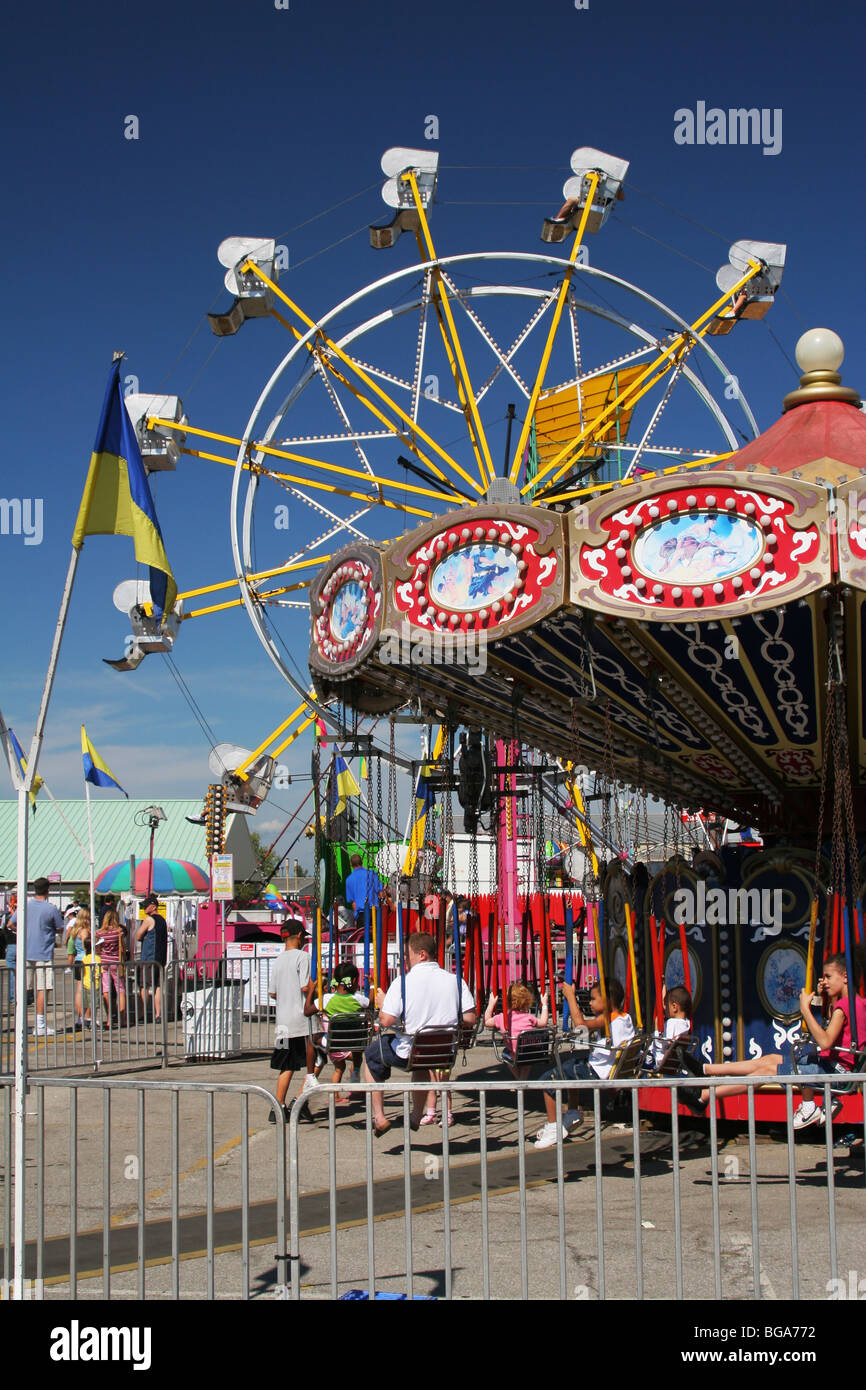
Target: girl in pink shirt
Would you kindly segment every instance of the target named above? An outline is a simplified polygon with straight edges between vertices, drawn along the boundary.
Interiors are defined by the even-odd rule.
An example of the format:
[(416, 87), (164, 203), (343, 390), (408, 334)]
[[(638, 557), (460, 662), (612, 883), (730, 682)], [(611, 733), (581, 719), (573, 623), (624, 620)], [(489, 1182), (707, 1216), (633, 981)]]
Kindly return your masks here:
[[(521, 1033), (531, 1028), (544, 1027), (548, 1024), (548, 1006), (549, 1000), (546, 992), (542, 997), (542, 1010), (540, 1015), (536, 1016), (530, 1012), (534, 1002), (533, 995), (525, 984), (515, 983), (508, 988), (508, 1027), (506, 1031), (504, 1013), (494, 1013), (496, 1002), (496, 995), (491, 995), (484, 1018), (484, 1025), (509, 1034), (512, 1056), (516, 1053), (517, 1041)], [(529, 1072), (529, 1067), (514, 1068), (512, 1064), (510, 1068), (516, 1079), (525, 1079)]]

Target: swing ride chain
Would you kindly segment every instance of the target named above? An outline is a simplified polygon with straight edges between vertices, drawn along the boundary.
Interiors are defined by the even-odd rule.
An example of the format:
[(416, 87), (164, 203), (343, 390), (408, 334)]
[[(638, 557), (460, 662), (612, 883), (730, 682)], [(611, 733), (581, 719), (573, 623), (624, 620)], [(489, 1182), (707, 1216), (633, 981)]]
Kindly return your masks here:
[(320, 746), (317, 738), (313, 747), (312, 763), (312, 774), (314, 793), (314, 809), (315, 827), (313, 840), (314, 850), (314, 903), (320, 906), (320, 869), (322, 840), (319, 791), (320, 777)]
[[(583, 860), (582, 894), (584, 903), (589, 903), (597, 884), (592, 865), (592, 844), (589, 820), (588, 815), (584, 832), (585, 850)], [(583, 766), (577, 701), (573, 699), (571, 703), (572, 778), (572, 788), (573, 798), (578, 786), (578, 769)]]
[[(393, 713), (389, 722), (389, 774), (387, 804), (387, 815), (388, 835), (396, 834), (398, 823), (396, 757), (396, 727)], [(398, 859), (396, 870), (396, 886), (398, 895), (400, 891), (400, 867)]]

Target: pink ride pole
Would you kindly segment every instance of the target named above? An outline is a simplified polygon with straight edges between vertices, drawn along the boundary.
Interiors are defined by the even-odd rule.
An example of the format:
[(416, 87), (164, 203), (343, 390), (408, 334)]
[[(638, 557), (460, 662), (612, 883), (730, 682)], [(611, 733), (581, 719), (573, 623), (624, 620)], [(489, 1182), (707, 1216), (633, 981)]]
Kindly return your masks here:
[[(507, 945), (510, 981), (516, 980), (516, 941), (521, 919), (518, 898), (518, 876), (515, 798), (512, 794), (513, 774), (500, 771), (497, 775), (499, 798), (498, 836), (498, 858), (499, 880), (497, 894), (500, 921), (502, 925), (503, 942)], [(518, 747), (517, 743), (498, 740), (496, 746), (497, 763), (501, 768), (506, 764), (512, 765), (516, 762)]]

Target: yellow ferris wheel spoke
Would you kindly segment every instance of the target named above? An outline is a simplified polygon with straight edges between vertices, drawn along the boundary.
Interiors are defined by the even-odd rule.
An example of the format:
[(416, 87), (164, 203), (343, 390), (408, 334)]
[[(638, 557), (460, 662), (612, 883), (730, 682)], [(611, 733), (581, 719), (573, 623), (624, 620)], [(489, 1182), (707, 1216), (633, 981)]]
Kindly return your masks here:
[[(352, 469), (325, 461), (315, 459), (260, 442), (251, 442), (248, 446), (250, 451), (300, 464), (304, 466), (323, 470), (337, 475), (375, 484), (379, 487), (387, 486), (398, 490), (443, 501), (454, 501), (454, 496), (432, 489), (371, 475), (362, 470)], [(149, 417), (148, 427), (170, 427), (184, 433), (228, 444), (239, 448), (244, 444), (242, 439), (191, 426), (165, 420), (160, 417)], [(291, 478), (287, 475), (260, 469), (274, 477), (307, 484), (310, 480)], [(236, 466), (236, 461), (217, 456), (215, 461), (228, 462), (232, 467)], [(243, 467), (255, 470), (259, 465), (247, 463)]]
[(574, 453), (624, 401), (636, 399), (642, 385), (662, 367), (670, 364), (672, 358), (696, 334), (706, 325), (719, 308), (760, 272), (761, 266), (757, 261), (749, 260), (749, 270), (686, 330), (682, 331), (644, 370), (637, 378), (623, 389), (610, 404), (596, 416), (544, 466), (534, 478), (525, 484), (521, 491), (521, 495), (538, 485), (543, 477), (557, 469), (561, 474), (571, 464)]
[[(251, 584), (261, 580), (286, 574), (313, 565), (317, 566), (328, 562), (333, 557), (329, 555), (324, 555), (293, 562), (273, 569), (245, 575), (246, 581)], [(216, 592), (237, 585), (239, 581), (236, 576), (231, 579), (195, 589), (185, 591), (177, 595), (177, 600), (184, 600)]]
[[(704, 329), (679, 347), (669, 361), (665, 363), (640, 387), (636, 381), (632, 386), (632, 392), (627, 402), (627, 408), (630, 413), (638, 401), (651, 391), (673, 368), (679, 368), (709, 326), (708, 323)], [(600, 415), (588, 424), (589, 432), (586, 438), (557, 471), (553, 479), (547, 485), (548, 489), (564, 477), (606, 431), (606, 427), (600, 423)], [(542, 498), (547, 501), (547, 492), (542, 490)], [(623, 388), (623, 395), (627, 394), (628, 388)]]
[[(249, 260), (239, 267), (238, 274), (253, 273), (310, 329), (315, 330), (324, 346), (360, 378), (364, 385), (376, 395), (408, 428), (411, 438), (418, 437), (433, 450), (446, 465), (458, 473), (481, 496), (484, 491), (448, 453), (411, 418), (362, 368), (315, 324), (262, 270), (254, 261)], [(370, 407), (365, 397), (358, 396), (359, 400)], [(390, 428), (399, 433), (393, 423), (386, 421)]]
[[(432, 299), (452, 374), (466, 421), (482, 482), (486, 487), (495, 475), (489, 449), (480, 418), (468, 370), (451, 308), (447, 290), (443, 293), (443, 281), (441, 271), (437, 264), (433, 270)], [(414, 172), (411, 168), (401, 178), (409, 184), (420, 223), (420, 233), (415, 234), (423, 258), (433, 263), (438, 260)]]
[[(282, 472), (278, 473), (248, 463), (243, 465), (244, 469), (269, 476), (278, 481), (320, 490), (328, 493), (362, 501), (370, 505), (380, 506), (429, 519), (438, 514), (431, 511), (396, 502), (383, 497), (380, 493), (366, 493), (345, 489), (322, 481), (302, 478)], [(233, 468), (237, 465), (235, 460), (203, 451), (184, 448), (183, 452), (191, 456), (221, 463)]]
[(306, 702), (302, 702), (254, 751), (250, 753), (246, 760), (235, 770), (235, 775), (243, 777), (246, 781), (246, 772), (267, 749), (278, 738), (293, 724), (295, 720), (302, 716), (309, 708)]
[[(237, 598), (191, 611), (181, 615), (182, 621), (192, 618), (208, 615), (241, 606), (244, 602), (244, 598)], [(291, 585), (260, 592), (254, 591), (255, 598), (263, 603), (281, 595), (309, 588), (309, 581), (303, 581)]]
[(512, 483), (516, 483), (539, 397), (542, 389), (560, 320), (570, 286), (578, 254), (582, 241), (600, 176), (597, 172), (591, 172), (588, 177), (589, 190), (560, 288), (542, 356), (526, 410), (525, 417), (517, 445), (509, 476)]
[[(420, 431), (413, 422), (411, 434), (399, 428), (342, 373), (331, 359), (308, 341), (305, 346), (321, 367), (337, 379), (353, 396), (356, 400), (368, 410), (443, 483), (446, 489), (450, 489), (452, 485), (447, 477), (438, 466), (417, 444), (414, 435)], [(270, 314), (299, 340), (303, 337), (299, 330), (273, 307)], [(457, 501), (458, 505), (463, 505), (463, 499), (456, 493), (448, 492), (449, 499)], [(477, 485), (455, 464), (463, 477), (478, 491)], [(356, 371), (361, 371), (360, 364), (354, 364)]]

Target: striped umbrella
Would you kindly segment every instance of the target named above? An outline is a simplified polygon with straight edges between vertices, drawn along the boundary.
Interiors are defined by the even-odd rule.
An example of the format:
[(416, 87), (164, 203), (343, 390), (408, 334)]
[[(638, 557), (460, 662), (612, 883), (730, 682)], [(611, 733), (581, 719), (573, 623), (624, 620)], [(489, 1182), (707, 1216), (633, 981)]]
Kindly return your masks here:
[[(147, 859), (136, 862), (135, 880), (132, 891), (141, 894), (147, 893), (149, 882), (153, 891), (160, 893), (206, 893), (210, 890), (208, 873), (192, 863), (175, 859), (154, 858), (151, 877), (151, 861)], [(97, 878), (95, 889), (100, 893), (130, 891), (130, 868), (129, 859), (114, 864), (103, 870)]]

